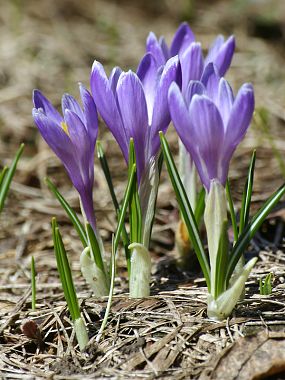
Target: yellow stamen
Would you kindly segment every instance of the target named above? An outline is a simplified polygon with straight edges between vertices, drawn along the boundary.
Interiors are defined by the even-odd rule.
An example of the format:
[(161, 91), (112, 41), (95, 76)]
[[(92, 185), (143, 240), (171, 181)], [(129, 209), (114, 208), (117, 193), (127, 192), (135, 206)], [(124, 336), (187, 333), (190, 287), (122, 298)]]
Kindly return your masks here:
[(69, 134), (68, 127), (66, 123), (65, 122), (61, 122), (61, 126), (64, 131), (68, 136)]

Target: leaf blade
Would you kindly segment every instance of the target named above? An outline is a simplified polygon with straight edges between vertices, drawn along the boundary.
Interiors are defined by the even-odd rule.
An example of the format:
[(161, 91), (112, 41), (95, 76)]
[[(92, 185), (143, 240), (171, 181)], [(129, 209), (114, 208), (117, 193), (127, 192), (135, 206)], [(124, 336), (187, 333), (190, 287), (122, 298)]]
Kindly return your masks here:
[(70, 220), (77, 232), (82, 243), (84, 248), (88, 247), (88, 241), (87, 236), (85, 230), (76, 213), (56, 187), (49, 178), (45, 177), (45, 183), (46, 183), (49, 189), (58, 200), (61, 205), (66, 212)]
[(166, 139), (162, 132), (160, 132), (161, 145), (170, 178), (176, 195), (180, 210), (181, 210), (190, 237), (199, 262), (201, 266), (204, 276), (206, 280), (209, 292), (211, 288), (210, 277), (210, 270), (208, 260), (203, 248), (195, 218), (183, 185), (180, 178), (171, 153)]

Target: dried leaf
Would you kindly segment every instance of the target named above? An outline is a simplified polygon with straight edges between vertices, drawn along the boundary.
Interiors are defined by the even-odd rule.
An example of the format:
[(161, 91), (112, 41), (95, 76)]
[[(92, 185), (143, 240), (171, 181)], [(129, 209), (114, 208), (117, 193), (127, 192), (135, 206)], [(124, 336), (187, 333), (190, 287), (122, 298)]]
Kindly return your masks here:
[(262, 332), (257, 335), (243, 338), (241, 338), (221, 353), (219, 357), (215, 360), (214, 367), (206, 370), (200, 376), (199, 380), (208, 380), (212, 379), (227, 380), (255, 380), (264, 379), (268, 377), (285, 371), (285, 333), (267, 332)]

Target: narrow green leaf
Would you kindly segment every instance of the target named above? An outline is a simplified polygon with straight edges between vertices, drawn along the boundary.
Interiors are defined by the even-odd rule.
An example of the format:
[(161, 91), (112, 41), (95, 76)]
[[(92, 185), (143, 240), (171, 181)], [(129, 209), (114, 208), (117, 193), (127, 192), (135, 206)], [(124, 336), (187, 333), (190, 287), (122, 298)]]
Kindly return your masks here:
[(63, 208), (66, 212), (70, 220), (77, 232), (82, 243), (84, 248), (88, 246), (88, 241), (87, 236), (85, 230), (76, 213), (56, 187), (51, 181), (49, 178), (45, 178), (45, 182), (50, 190), (58, 200)]
[(206, 280), (209, 293), (211, 288), (210, 279), (210, 270), (208, 260), (203, 248), (203, 245), (200, 238), (197, 224), (185, 190), (180, 178), (172, 156), (168, 145), (167, 141), (162, 132), (160, 132), (160, 136), (162, 149), (170, 178), (177, 198), (178, 203), (190, 237), (194, 249)]
[(52, 227), (54, 246), (58, 269), (63, 288), (66, 301), (73, 321), (80, 318), (80, 310), (76, 294), (70, 267), (69, 263), (65, 249), (57, 223), (55, 218), (53, 218), (52, 223)]
[(120, 236), (122, 228), (123, 228), (125, 216), (126, 214), (127, 208), (129, 204), (132, 193), (133, 184), (135, 180), (136, 174), (136, 164), (133, 164), (133, 165), (130, 172), (127, 185), (124, 196), (122, 206), (120, 210), (118, 224), (114, 239), (114, 248), (116, 252), (117, 250)]
[(219, 244), (217, 255), (216, 264), (216, 269), (215, 267), (216, 273), (215, 278), (216, 280), (214, 285), (215, 289), (214, 296), (215, 299), (222, 293), (226, 290), (225, 285), (225, 278), (228, 261), (229, 244), (227, 227), (227, 221), (225, 221), (223, 225), (223, 228)]
[(247, 180), (245, 184), (243, 193), (242, 204), (240, 214), (239, 234), (240, 236), (244, 229), (247, 225), (249, 219), (249, 215), (251, 202), (252, 188), (253, 188), (254, 174), (256, 155), (256, 150), (254, 150), (252, 155), (251, 160), (249, 167)]
[[(158, 162), (158, 167), (159, 177), (159, 181), (160, 181), (161, 172), (163, 164), (163, 153), (161, 152), (159, 153)], [(154, 216), (152, 220), (149, 236), (150, 235), (151, 238), (153, 226), (155, 218), (155, 213), (154, 211)], [(158, 192), (157, 192), (155, 201), (154, 206), (154, 210), (156, 210), (156, 208)], [(158, 188), (159, 186), (159, 182), (158, 183)]]
[(255, 215), (252, 219), (247, 225), (233, 248), (230, 258), (226, 278), (226, 283), (228, 284), (232, 274), (238, 261), (246, 249), (251, 240), (254, 236), (257, 231), (260, 227), (265, 219), (272, 210), (276, 205), (285, 193), (285, 183), (268, 199)]
[(71, 315), (72, 320), (75, 320), (75, 316), (72, 303), (71, 301), (66, 279), (64, 271), (62, 259), (61, 254), (61, 250), (59, 246), (58, 237), (56, 232), (57, 226), (56, 218), (52, 218), (52, 232), (54, 247), (55, 256), (56, 256), (57, 267), (62, 285), (64, 293), (65, 299), (67, 303), (68, 308)]
[(2, 184), (6, 174), (7, 174), (8, 168), (6, 165), (2, 170), (0, 174), (0, 190), (2, 185)]
[(66, 281), (71, 302), (73, 306), (75, 320), (79, 318), (80, 316), (80, 311), (76, 294), (70, 267), (66, 252), (64, 246), (61, 235), (59, 231), (59, 228), (57, 226), (56, 232), (59, 245), (61, 252), (62, 261), (64, 272), (65, 278), (66, 276)]
[[(136, 242), (141, 243), (142, 237), (142, 219), (141, 210), (138, 192), (138, 187), (136, 177), (133, 183), (133, 187), (132, 194), (130, 202), (130, 242)], [(132, 167), (136, 162), (134, 143), (133, 139), (131, 137), (129, 148), (129, 161), (128, 176), (132, 175), (131, 174)]]
[(31, 279), (32, 297), (32, 310), (36, 310), (36, 276), (35, 263), (34, 256), (32, 256), (31, 261)]
[(97, 238), (93, 229), (89, 223), (87, 221), (86, 226), (87, 235), (89, 243), (89, 245), (96, 265), (104, 274), (105, 272), (105, 270), (103, 262), (100, 247)]
[(205, 196), (206, 192), (204, 187), (199, 191), (197, 202), (195, 210), (195, 217), (197, 225), (199, 226), (201, 222), (204, 213), (205, 207)]
[(260, 294), (263, 295), (268, 295), (272, 294), (272, 283), (271, 285), (272, 279), (272, 273), (270, 272), (271, 273), (267, 274), (263, 282), (261, 278), (260, 279), (259, 284)]
[(232, 197), (230, 188), (230, 184), (229, 179), (227, 179), (226, 186), (226, 193), (229, 206), (230, 213), (233, 230), (234, 236), (234, 245), (238, 239), (238, 228), (235, 211), (234, 209), (234, 205)]
[(114, 206), (117, 212), (119, 209), (119, 204), (115, 193), (111, 175), (110, 172), (108, 163), (102, 146), (101, 142), (98, 140), (96, 144), (97, 155), (101, 165), (109, 190)]
[(0, 213), (3, 209), (5, 200), (7, 196), (9, 188), (17, 166), (19, 160), (22, 154), (24, 148), (24, 144), (21, 144), (10, 167), (6, 173), (2, 176), (3, 170), (1, 174), (2, 180), (2, 181), (0, 189)]

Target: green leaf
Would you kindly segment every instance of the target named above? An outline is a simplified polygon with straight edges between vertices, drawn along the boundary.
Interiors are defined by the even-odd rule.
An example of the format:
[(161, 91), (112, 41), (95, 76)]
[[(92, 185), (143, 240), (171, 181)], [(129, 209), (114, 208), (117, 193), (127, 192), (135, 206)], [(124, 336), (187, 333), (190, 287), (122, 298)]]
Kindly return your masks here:
[(77, 232), (82, 243), (84, 248), (88, 246), (88, 241), (87, 236), (85, 230), (76, 213), (63, 196), (58, 190), (55, 185), (51, 182), (49, 178), (45, 178), (45, 182), (50, 190), (58, 200), (63, 208), (66, 212), (70, 220)]
[(91, 250), (96, 266), (104, 273), (105, 273), (104, 262), (103, 264), (102, 256), (99, 243), (95, 233), (93, 230), (93, 229), (89, 223), (87, 221), (86, 226), (86, 228), (87, 236), (89, 244), (88, 244)]
[(216, 269), (215, 267), (216, 273), (215, 278), (216, 280), (214, 285), (215, 287), (214, 298), (216, 298), (222, 293), (226, 290), (225, 285), (225, 278), (228, 261), (229, 244), (227, 227), (227, 221), (225, 221), (223, 225), (222, 232), (220, 239), (219, 244), (216, 261)]
[[(138, 191), (137, 179), (135, 178), (133, 185), (132, 194), (130, 202), (130, 241), (135, 242), (142, 243), (142, 218), (140, 202), (139, 198)], [(132, 167), (136, 162), (135, 152), (133, 139), (131, 137), (129, 148), (129, 163), (128, 176), (130, 176)]]
[(108, 163), (103, 149), (102, 145), (100, 141), (97, 141), (96, 145), (97, 155), (101, 165), (109, 190), (114, 206), (117, 212), (119, 209), (119, 204), (115, 193), (111, 175), (110, 172)]
[(201, 223), (205, 208), (205, 196), (206, 192), (204, 187), (199, 191), (197, 202), (195, 210), (195, 217), (197, 225), (199, 226), (200, 224)]
[(230, 258), (226, 278), (226, 283), (228, 284), (232, 274), (238, 261), (246, 249), (251, 240), (254, 236), (257, 231), (260, 227), (265, 219), (272, 210), (276, 205), (285, 193), (285, 183), (268, 199), (255, 215), (252, 219), (247, 225), (233, 248)]
[(0, 213), (3, 209), (5, 200), (7, 196), (12, 179), (15, 173), (16, 168), (19, 160), (22, 154), (24, 148), (24, 144), (21, 144), (11, 165), (9, 169), (7, 171), (5, 168), (2, 170), (1, 177), (0, 198)]
[(247, 181), (246, 181), (243, 193), (242, 204), (240, 214), (239, 234), (240, 236), (244, 229), (247, 225), (249, 218), (249, 214), (251, 202), (252, 191), (254, 178), (254, 174), (256, 155), (256, 151), (254, 150), (252, 155), (248, 173)]
[(114, 239), (114, 247), (115, 251), (117, 251), (119, 240), (123, 226), (124, 226), (124, 221), (126, 213), (132, 194), (133, 185), (135, 181), (136, 177), (136, 164), (133, 164), (131, 169), (130, 167), (130, 169), (128, 181), (123, 200), (122, 207), (121, 207), (118, 219), (118, 224)]
[(234, 209), (234, 205), (232, 197), (230, 188), (230, 184), (229, 179), (227, 179), (226, 186), (226, 193), (229, 206), (230, 213), (233, 230), (234, 236), (234, 245), (238, 239), (238, 229), (235, 211)]
[(65, 249), (57, 223), (55, 217), (52, 220), (52, 231), (53, 237), (54, 247), (58, 270), (63, 288), (64, 293), (68, 308), (70, 312), (72, 320), (74, 321), (80, 317), (80, 310), (78, 302), (72, 277), (69, 263)]
[(162, 132), (160, 132), (160, 136), (162, 149), (170, 178), (174, 189), (179, 206), (181, 212), (187, 228), (194, 249), (206, 280), (209, 293), (211, 288), (210, 279), (210, 270), (208, 260), (203, 248), (203, 245), (200, 238), (197, 224), (185, 190), (180, 178), (172, 156), (168, 145), (167, 141)]
[(6, 166), (2, 169), (2, 170), (0, 174), (0, 188), (1, 190), (1, 186), (6, 174), (7, 174), (7, 172), (9, 168)]
[[(97, 141), (96, 146), (97, 150), (97, 154), (104, 174), (109, 190), (112, 199), (117, 215), (118, 220), (119, 220), (120, 208), (119, 203), (116, 196), (110, 172), (108, 163), (102, 145), (100, 141)], [(128, 269), (128, 273), (130, 269), (130, 252), (128, 248), (129, 244), (129, 239), (125, 226), (123, 223), (121, 235), (122, 233), (122, 239), (124, 247), (127, 263)]]
[(268, 295), (272, 294), (272, 273), (270, 272), (271, 273), (267, 274), (263, 282), (261, 278), (260, 279), (259, 284), (260, 294), (263, 295)]

